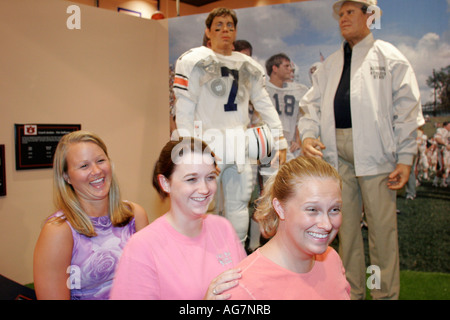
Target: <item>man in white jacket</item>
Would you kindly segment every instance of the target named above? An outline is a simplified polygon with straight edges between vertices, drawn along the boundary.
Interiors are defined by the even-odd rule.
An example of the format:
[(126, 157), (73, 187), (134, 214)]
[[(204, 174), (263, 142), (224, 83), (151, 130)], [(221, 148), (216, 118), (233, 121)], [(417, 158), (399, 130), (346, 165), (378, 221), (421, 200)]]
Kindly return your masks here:
[(421, 108), (419, 89), (413, 69), (405, 57), (392, 44), (374, 39), (367, 22), (373, 9), (378, 9), (376, 0), (357, 0), (347, 1), (339, 0), (333, 6), (334, 14), (338, 21), (344, 41), (342, 47), (324, 62), (313, 75), (313, 86), (299, 103), (305, 114), (298, 123), (305, 155), (320, 156), (336, 167), (343, 179), (343, 221), (339, 234), (339, 251), (345, 267), (347, 278), (352, 288), (351, 299), (364, 299), (366, 270), (363, 240), (360, 227), (362, 208), (368, 222), (370, 259), (372, 265), (379, 267), (380, 273), (371, 285), (373, 299), (398, 299), (400, 287), (399, 275), (398, 238), (396, 214), (396, 191), (402, 188), (408, 180), (414, 155), (417, 148), (415, 140), (418, 127), (424, 123)]

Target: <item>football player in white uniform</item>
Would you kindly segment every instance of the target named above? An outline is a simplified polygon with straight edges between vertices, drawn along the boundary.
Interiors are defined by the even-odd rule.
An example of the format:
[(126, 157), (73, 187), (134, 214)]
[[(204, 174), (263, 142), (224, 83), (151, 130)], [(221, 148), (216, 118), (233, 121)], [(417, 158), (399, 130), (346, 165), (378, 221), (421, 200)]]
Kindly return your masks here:
[(292, 79), (293, 70), (290, 58), (285, 53), (279, 53), (269, 58), (266, 62), (266, 70), (270, 80), (266, 82), (266, 88), (279, 116), (283, 126), (283, 133), (289, 145), (287, 156), (287, 160), (299, 156), (301, 149), (301, 143), (297, 127), (298, 122), (300, 115), (299, 102), (308, 89), (305, 85), (293, 82)]
[[(250, 101), (271, 130), (278, 146), (281, 164), (286, 160), (287, 141), (278, 133), (282, 132), (281, 122), (265, 89), (264, 69), (248, 55), (233, 51), (233, 43), (236, 38), (237, 17), (234, 11), (226, 8), (216, 8), (207, 16), (205, 33), (210, 40), (211, 48), (203, 47), (194, 48), (181, 55), (177, 61), (175, 70), (174, 89), (176, 97), (176, 119), (177, 129), (180, 136), (197, 136), (209, 144), (219, 158), (218, 164), (220, 170), (219, 181), (222, 185), (225, 217), (232, 223), (240, 239), (244, 242), (247, 236), (249, 221), (248, 205), (253, 187), (252, 171), (249, 161), (238, 161), (239, 154), (234, 158), (229, 155), (235, 151), (235, 145), (246, 141), (244, 133), (249, 122), (248, 107)], [(228, 139), (231, 130), (239, 138)]]

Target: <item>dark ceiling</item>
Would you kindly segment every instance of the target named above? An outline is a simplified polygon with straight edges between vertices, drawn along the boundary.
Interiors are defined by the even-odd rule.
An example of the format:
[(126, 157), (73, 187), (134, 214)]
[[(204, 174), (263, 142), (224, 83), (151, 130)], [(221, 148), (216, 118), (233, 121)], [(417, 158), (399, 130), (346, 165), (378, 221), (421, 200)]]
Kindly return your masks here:
[(219, 0), (180, 0), (180, 2), (195, 6), (199, 7), (204, 5), (218, 1)]

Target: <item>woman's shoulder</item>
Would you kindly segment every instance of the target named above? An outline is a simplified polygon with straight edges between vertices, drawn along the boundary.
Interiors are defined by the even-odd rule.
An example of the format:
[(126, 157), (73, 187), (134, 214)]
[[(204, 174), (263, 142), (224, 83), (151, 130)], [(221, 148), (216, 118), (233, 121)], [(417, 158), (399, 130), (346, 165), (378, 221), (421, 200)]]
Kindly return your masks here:
[(239, 263), (239, 267), (244, 271), (245, 269), (245, 271), (251, 266), (257, 266), (261, 263), (264, 264), (264, 263), (269, 260), (263, 256), (260, 251), (260, 247), (246, 257)]
[(216, 214), (210, 213), (205, 215), (205, 221), (208, 221), (209, 223), (220, 224), (229, 224), (229, 220), (222, 216)]
[(341, 260), (339, 255), (335, 249), (333, 247), (329, 246), (328, 246), (327, 250), (323, 253), (318, 255), (316, 255), (315, 260), (318, 261), (324, 262), (326, 261), (330, 262), (334, 261), (334, 262), (338, 261), (340, 262)]
[(234, 230), (233, 226), (232, 225), (229, 220), (222, 216), (221, 216), (214, 214), (207, 214), (205, 217), (205, 223), (209, 228), (213, 228), (223, 230)]
[(133, 234), (129, 241), (136, 243), (147, 242), (156, 242), (160, 238), (164, 238), (164, 235), (167, 235), (166, 229), (167, 229), (164, 216), (160, 216), (137, 232)]
[(72, 234), (72, 229), (70, 223), (66, 219), (63, 212), (61, 211), (56, 211), (58, 212), (54, 213), (47, 218), (43, 226), (42, 231), (45, 231), (60, 234)]
[(127, 203), (131, 205), (133, 209), (133, 214), (135, 221), (136, 231), (138, 231), (146, 227), (149, 223), (147, 212), (145, 210), (142, 206), (136, 203), (129, 201), (124, 201)]
[(70, 248), (73, 244), (73, 231), (69, 223), (65, 219), (62, 213), (58, 212), (58, 213), (51, 215), (46, 221), (43, 226), (38, 239), (37, 245), (47, 247), (63, 247)]

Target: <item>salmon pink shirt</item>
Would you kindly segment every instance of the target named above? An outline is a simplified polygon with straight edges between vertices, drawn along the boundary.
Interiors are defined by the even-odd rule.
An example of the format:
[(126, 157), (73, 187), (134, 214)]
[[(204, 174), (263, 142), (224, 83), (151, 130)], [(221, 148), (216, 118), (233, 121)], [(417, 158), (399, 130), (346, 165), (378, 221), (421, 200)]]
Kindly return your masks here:
[(324, 254), (317, 255), (312, 270), (306, 273), (296, 273), (282, 267), (262, 255), (259, 249), (245, 259), (238, 265), (242, 270), (242, 277), (239, 281), (239, 285), (227, 291), (233, 300), (350, 300), (350, 286), (346, 279), (344, 269), (340, 258), (336, 251), (330, 246)]

